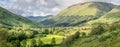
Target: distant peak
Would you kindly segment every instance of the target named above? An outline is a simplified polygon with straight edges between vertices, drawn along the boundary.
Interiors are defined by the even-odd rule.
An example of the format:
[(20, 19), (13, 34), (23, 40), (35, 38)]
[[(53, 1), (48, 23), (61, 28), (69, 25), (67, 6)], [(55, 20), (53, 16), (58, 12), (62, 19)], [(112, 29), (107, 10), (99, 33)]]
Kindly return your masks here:
[(100, 2), (91, 1), (82, 3), (74, 4), (74, 5), (67, 7), (69, 8), (73, 6), (80, 5), (84, 5), (89, 4), (91, 6), (95, 6), (100, 4), (103, 5), (113, 5), (115, 4), (104, 2)]
[(88, 2), (80, 3), (81, 5), (90, 3), (93, 4), (99, 3), (100, 4), (111, 4), (113, 3), (103, 2), (98, 2), (94, 1), (90, 1)]

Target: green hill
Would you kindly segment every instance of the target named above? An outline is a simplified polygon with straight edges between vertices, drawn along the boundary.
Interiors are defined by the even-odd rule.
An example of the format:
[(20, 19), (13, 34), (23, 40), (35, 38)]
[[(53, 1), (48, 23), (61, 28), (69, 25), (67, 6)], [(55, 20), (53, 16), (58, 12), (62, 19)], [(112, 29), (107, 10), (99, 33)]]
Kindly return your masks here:
[(19, 15), (14, 14), (5, 9), (0, 7), (0, 24), (11, 26), (22, 26), (24, 24), (30, 25), (31, 26), (38, 25), (38, 23), (32, 21), (26, 18)]
[[(114, 5), (109, 3), (97, 2), (85, 2), (87, 3), (78, 4), (71, 6), (66, 9), (62, 11), (57, 15), (53, 17), (41, 22), (42, 23), (45, 25), (52, 26), (66, 26), (64, 27), (68, 26), (72, 27), (77, 26), (77, 27), (82, 25), (84, 27), (80, 29), (80, 28), (75, 29), (80, 32), (79, 38), (73, 40), (69, 42), (69, 40), (72, 40), (70, 39), (69, 38), (65, 45), (62, 46), (65, 47), (120, 47), (119, 43), (120, 45), (120, 6), (118, 5)], [(77, 30), (78, 29), (80, 30)]]
[(89, 21), (94, 20), (98, 18), (112, 10), (115, 6), (115, 5), (109, 3), (97, 2), (85, 2), (87, 3), (78, 4), (71, 6), (66, 9), (62, 11), (57, 15), (53, 17), (41, 22), (42, 23), (45, 25), (58, 26), (77, 26), (75, 25), (79, 26), (77, 25), (82, 24)]
[(99, 19), (88, 22), (86, 23), (89, 25), (97, 23), (105, 23), (109, 24), (116, 23), (120, 22), (120, 6), (117, 6), (110, 11), (101, 17)]
[[(24, 17), (17, 15), (12, 13), (7, 10), (0, 7), (0, 47), (120, 47), (120, 6), (114, 5), (109, 3), (97, 2), (85, 2), (87, 3), (78, 4), (71, 6), (66, 9), (62, 11), (57, 15), (49, 18), (41, 22), (41, 23), (45, 25), (46, 27), (39, 28), (41, 27), (41, 24), (39, 24), (35, 22), (33, 22), (31, 18), (32, 18), (36, 21), (37, 18), (40, 19), (37, 17), (31, 17), (30, 16), (30, 20)], [(47, 27), (49, 26), (56, 26), (54, 27)], [(64, 27), (58, 27), (60, 26), (66, 26)], [(38, 28), (33, 28), (36, 27)]]
[(25, 17), (33, 21), (40, 22), (44, 20), (53, 16), (54, 15), (49, 15), (45, 16), (31, 16)]

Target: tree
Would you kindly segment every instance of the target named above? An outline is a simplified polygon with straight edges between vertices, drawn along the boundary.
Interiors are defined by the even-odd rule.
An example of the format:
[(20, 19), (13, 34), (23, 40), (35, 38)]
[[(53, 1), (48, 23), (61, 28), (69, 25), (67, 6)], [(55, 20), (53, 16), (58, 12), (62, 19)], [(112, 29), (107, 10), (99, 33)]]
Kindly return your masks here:
[(78, 32), (80, 31), (78, 31), (73, 34), (74, 35), (69, 36), (65, 39), (63, 41), (61, 44), (61, 47), (68, 47), (68, 45), (72, 44), (72, 41), (78, 38), (79, 38), (80, 33)]
[(103, 33), (104, 29), (101, 24), (97, 24), (99, 25), (95, 25), (92, 29), (89, 35), (99, 35)]
[(80, 33), (81, 32), (77, 31), (74, 36), (75, 36), (75, 40), (77, 38), (79, 38)]
[(27, 38), (27, 35), (26, 37), (25, 33), (22, 32), (18, 34), (18, 39), (21, 41)]
[(13, 40), (15, 41), (11, 41), (12, 45), (17, 46), (15, 47), (20, 47), (20, 41), (18, 40)]
[(22, 47), (26, 47), (27, 42), (25, 41), (27, 40), (23, 40), (21, 43), (21, 45)]
[(1, 24), (0, 26), (0, 47), (14, 47), (12, 44), (7, 42), (8, 34), (7, 30), (8, 32), (8, 30), (4, 28), (2, 28)]
[(37, 40), (33, 39), (32, 38), (30, 47), (36, 47), (36, 41)]
[(51, 39), (51, 44), (54, 45), (56, 44), (56, 41), (54, 37)]
[(43, 34), (49, 34), (49, 30), (47, 29), (46, 28), (43, 32)]
[(7, 34), (8, 34), (7, 30), (3, 28), (0, 28), (0, 40), (6, 40), (8, 36)]
[(87, 33), (83, 32), (81, 33), (82, 37), (85, 37), (87, 35), (85, 34)]
[(37, 47), (42, 47), (43, 45), (43, 43), (41, 39), (39, 39), (37, 45)]

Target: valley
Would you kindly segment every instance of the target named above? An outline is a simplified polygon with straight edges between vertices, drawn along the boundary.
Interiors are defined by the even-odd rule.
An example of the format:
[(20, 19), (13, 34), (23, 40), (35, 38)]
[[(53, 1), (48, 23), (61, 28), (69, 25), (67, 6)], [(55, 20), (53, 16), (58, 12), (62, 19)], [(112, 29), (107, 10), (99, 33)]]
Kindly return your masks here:
[(110, 3), (100, 2), (87, 2), (80, 4), (76, 4), (65, 9), (59, 13), (55, 16), (45, 17), (37, 18), (39, 17), (23, 17), (13, 13), (1, 7), (0, 8), (0, 47), (120, 47), (120, 7), (119, 5), (115, 5)]

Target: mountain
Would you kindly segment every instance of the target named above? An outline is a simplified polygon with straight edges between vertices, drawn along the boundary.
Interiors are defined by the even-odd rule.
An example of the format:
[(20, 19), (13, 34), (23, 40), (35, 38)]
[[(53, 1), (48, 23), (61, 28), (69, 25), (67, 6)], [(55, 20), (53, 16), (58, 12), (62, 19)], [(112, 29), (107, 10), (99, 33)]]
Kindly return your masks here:
[(25, 17), (33, 21), (39, 22), (43, 21), (48, 18), (52, 17), (54, 15), (49, 15), (45, 16), (31, 16)]
[(71, 6), (66, 9), (65, 9), (55, 16), (54, 16), (51, 18), (49, 18), (41, 22), (42, 24), (52, 26), (76, 26), (81, 25), (89, 21), (95, 20), (103, 16), (104, 15), (105, 15), (111, 11), (117, 6), (110, 3), (98, 2), (85, 2), (87, 3), (78, 4)]
[(97, 23), (106, 23), (110, 24), (115, 23), (120, 23), (120, 6), (117, 6), (115, 7), (110, 11), (101, 17), (99, 19), (87, 22), (88, 26), (89, 25)]
[(23, 24), (32, 25), (30, 26), (38, 25), (38, 23), (32, 21), (26, 18), (19, 15), (17, 15), (13, 13), (12, 13), (9, 11), (1, 7), (0, 8), (0, 24), (10, 26), (22, 26)]
[[(55, 16), (51, 16), (51, 15), (44, 17), (38, 16), (40, 17), (35, 17), (31, 16), (26, 18), (16, 14), (12, 13), (5, 9), (0, 7), (0, 47), (29, 47), (27, 46), (34, 47), (120, 47), (120, 6), (111, 4), (110, 3), (98, 2), (87, 2), (85, 3), (73, 5), (60, 12), (60, 13)], [(45, 25), (42, 27), (41, 23)], [(37, 21), (38, 23), (34, 22)], [(32, 20), (29, 20), (30, 19)]]

